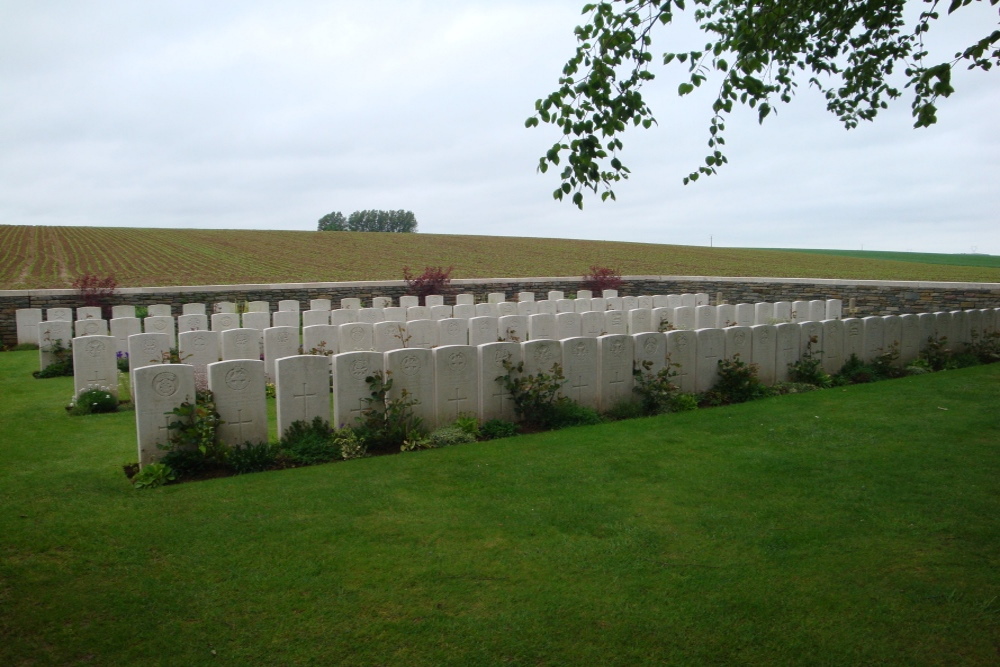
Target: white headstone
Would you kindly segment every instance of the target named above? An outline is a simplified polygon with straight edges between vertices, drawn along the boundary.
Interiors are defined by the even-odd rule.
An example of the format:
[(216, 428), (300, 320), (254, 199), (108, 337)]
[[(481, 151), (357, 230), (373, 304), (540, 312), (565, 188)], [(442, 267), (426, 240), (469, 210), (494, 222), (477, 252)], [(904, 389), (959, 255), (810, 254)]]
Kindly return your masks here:
[(694, 306), (704, 305), (708, 305), (710, 297), (708, 293), (701, 292), (703, 293), (694, 293)]
[(339, 326), (339, 352), (366, 351), (374, 350), (374, 325), (366, 323), (355, 322)]
[(479, 372), (478, 353), (475, 347), (467, 345), (449, 345), (436, 348), (433, 352), (434, 361), (436, 417), (437, 424), (443, 426), (455, 421), (459, 417), (466, 414), (479, 416)]
[(518, 314), (517, 306), (516, 302), (505, 302), (499, 302), (495, 304), (497, 311), (499, 317)]
[(934, 334), (935, 338), (941, 338), (946, 339), (946, 347), (949, 349), (954, 349), (955, 336), (952, 329), (952, 316), (950, 312), (935, 312), (935, 323)]
[(333, 356), (333, 425), (339, 428), (347, 426), (356, 426), (363, 418), (362, 412), (370, 408), (381, 410), (385, 407), (371, 405), (371, 388), (365, 380), (385, 371), (384, 358), (381, 352), (344, 352)]
[(556, 306), (557, 314), (567, 312), (572, 313), (576, 312), (575, 307), (575, 300), (569, 299), (557, 299), (556, 302)]
[(374, 324), (378, 322), (386, 321), (385, 309), (381, 308), (362, 308), (357, 311), (357, 321)]
[(176, 321), (177, 323), (178, 332), (193, 331), (208, 331), (208, 319), (206, 315), (202, 314), (187, 314), (179, 316)]
[(921, 348), (920, 331), (920, 323), (917, 315), (913, 314), (905, 314), (900, 317), (901, 324), (900, 363), (905, 366), (915, 360), (918, 356)]
[[(609, 300), (602, 297), (595, 297), (590, 300), (590, 310), (603, 312), (609, 310)], [(619, 306), (618, 310), (622, 310)], [(620, 305), (619, 303), (614, 305)]]
[(236, 303), (229, 301), (215, 302), (213, 314), (237, 314)]
[(432, 308), (436, 306), (444, 306), (444, 295), (428, 295), (424, 297), (424, 305), (429, 308)]
[(618, 290), (614, 289), (606, 289), (602, 291), (601, 297), (606, 298), (613, 298), (619, 296)]
[(650, 309), (654, 308), (652, 296), (648, 295), (641, 295), (637, 297), (637, 307), (641, 309)]
[(221, 331), (222, 347), (222, 360), (260, 360), (263, 347), (263, 331), (255, 328), (237, 328)]
[(635, 368), (646, 376), (658, 374), (666, 365), (666, 334), (657, 332), (646, 332), (632, 335), (634, 341), (633, 344), (635, 364)]
[(624, 334), (609, 334), (598, 339), (600, 343), (600, 372), (599, 377), (600, 409), (607, 411), (620, 404), (635, 402), (636, 398), (633, 389), (634, 340), (631, 336)]
[[(165, 452), (161, 447), (169, 444), (170, 434), (169, 424), (179, 418), (171, 412), (185, 403), (194, 403), (196, 399), (193, 367), (183, 364), (158, 364), (139, 368), (133, 371), (132, 387), (135, 398), (136, 427), (139, 463), (143, 467), (162, 458)], [(146, 336), (163, 334), (139, 334)]]
[(842, 300), (838, 299), (826, 299), (826, 315), (825, 319), (842, 319)]
[(506, 297), (505, 292), (492, 292), (487, 294), (487, 299), (488, 303), (496, 304), (505, 301)]
[(793, 301), (791, 312), (792, 322), (799, 323), (809, 320), (809, 301), (800, 300), (798, 301)]
[(112, 319), (127, 318), (135, 318), (135, 306), (127, 305), (117, 305), (112, 307)]
[(593, 294), (591, 290), (578, 290), (576, 294), (576, 299), (580, 300), (581, 299), (586, 299), (588, 300), (593, 298)]
[(52, 320), (39, 323), (39, 358), (40, 370), (44, 370), (48, 366), (59, 361), (56, 349), (61, 346), (69, 354), (73, 339), (72, 325), (69, 321), (59, 320)]
[(695, 308), (696, 318), (695, 325), (698, 329), (715, 328), (721, 326), (718, 321), (717, 306), (701, 305)]
[(696, 327), (696, 307), (688, 306), (681, 306), (674, 308), (674, 327), (678, 330), (694, 330)]
[(431, 349), (438, 345), (438, 325), (437, 321), (428, 319), (420, 319), (406, 322), (403, 326), (406, 342), (406, 347), (413, 348)]
[(430, 319), (430, 308), (426, 306), (411, 306), (406, 308), (406, 315), (407, 321), (414, 320), (423, 320)]
[(597, 337), (606, 333), (605, 315), (605, 311), (588, 311), (581, 314), (581, 336), (586, 337)]
[(371, 389), (365, 379), (384, 372), (384, 356), (381, 352), (362, 351), (337, 354), (333, 358), (333, 381), (334, 391), (333, 424), (338, 427), (351, 427), (357, 425), (363, 418), (362, 412), (370, 407), (381, 410), (385, 407), (370, 405)]
[(278, 305), (278, 312), (286, 311), (289, 312), (296, 312), (296, 313), (300, 311), (300, 305), (298, 300), (293, 300), (288, 299), (284, 300), (279, 300)]
[(691, 393), (696, 391), (697, 355), (697, 337), (694, 330), (675, 330), (666, 332), (668, 363), (673, 364), (677, 374), (673, 381), (684, 392)]
[(749, 327), (734, 326), (725, 329), (725, 358), (730, 361), (737, 358), (741, 361), (747, 363), (752, 363), (752, 333)]
[(958, 353), (965, 352), (971, 339), (971, 333), (969, 327), (968, 317), (966, 311), (958, 310), (951, 311), (952, 321), (952, 343), (951, 347), (953, 351)]
[(814, 356), (821, 355), (824, 351), (823, 328), (821, 322), (811, 321), (799, 322), (800, 332), (800, 358), (806, 353), (807, 347), (811, 346), (811, 351)]
[(104, 336), (108, 335), (108, 324), (106, 320), (98, 319), (87, 319), (85, 320), (77, 320), (74, 324), (74, 330), (77, 337), (84, 336), (90, 336), (95, 335)]
[(466, 319), (466, 320), (476, 316), (476, 306), (472, 304), (458, 304), (453, 307), (453, 317), (458, 318)]
[(300, 312), (296, 310), (280, 310), (272, 313), (272, 327), (292, 327), (297, 329), (301, 327)]
[(429, 319), (437, 321), (452, 317), (452, 306), (444, 305), (434, 305), (429, 307), (430, 313)]
[(163, 364), (169, 362), (171, 343), (167, 335), (155, 333), (145, 333), (128, 336), (128, 348), (129, 364), (134, 394), (135, 371), (146, 366)]
[(46, 321), (64, 321), (71, 322), (75, 320), (72, 308), (48, 308), (45, 313), (46, 315)]
[(762, 383), (769, 386), (775, 384), (776, 338), (776, 333), (774, 325), (768, 324), (763, 324), (751, 326), (751, 354), (750, 361), (758, 366), (758, 377)]
[(561, 312), (556, 315), (556, 339), (560, 340), (565, 338), (578, 337), (582, 335), (582, 318), (581, 314), (573, 312)]
[(558, 311), (556, 301), (546, 299), (535, 302), (536, 306), (536, 314), (549, 314), (554, 316)]
[(270, 306), (269, 302), (257, 300), (259, 301), (251, 301), (246, 303), (246, 313), (270, 313)]
[(301, 322), (303, 328), (310, 326), (321, 325), (330, 325), (330, 310), (308, 310), (301, 313)]
[(775, 324), (784, 323), (792, 323), (792, 303), (787, 301), (780, 301), (773, 304), (773, 319)]
[[(603, 299), (604, 306), (604, 310), (620, 310), (624, 311), (628, 309), (625, 305), (625, 297), (612, 297)], [(592, 307), (597, 311), (600, 302), (596, 302), (592, 299)], [(627, 297), (630, 299), (634, 299), (634, 297)]]
[(637, 308), (628, 311), (628, 332), (633, 335), (639, 333), (655, 331), (656, 327), (653, 326), (652, 317), (652, 309), (648, 308)]
[(275, 363), (275, 375), (278, 433), (280, 438), (295, 421), (310, 423), (317, 417), (326, 422), (330, 422), (331, 410), (330, 401), (331, 365), (327, 357), (315, 355), (296, 355), (278, 359)]
[(399, 306), (405, 309), (413, 307), (416, 307), (420, 305), (419, 301), (420, 301), (419, 297), (410, 295), (400, 296), (398, 302)]
[(202, 315), (207, 317), (206, 305), (203, 303), (187, 303), (182, 305), (182, 315)]
[(528, 332), (528, 339), (532, 340), (547, 339), (556, 339), (556, 315), (540, 313), (528, 316), (527, 320)]
[(498, 330), (499, 338), (504, 341), (517, 342), (523, 342), (528, 340), (527, 317), (520, 315), (506, 315), (498, 318)]
[(585, 312), (589, 312), (593, 310), (591, 305), (593, 300), (589, 298), (577, 298), (574, 302), (574, 312), (581, 314)]
[(536, 340), (522, 343), (521, 354), (524, 364), (524, 375), (537, 375), (541, 373), (552, 374), (554, 364), (563, 364), (561, 343), (553, 340)]
[(341, 309), (331, 310), (330, 319), (331, 324), (338, 326), (357, 322), (360, 309)]
[(102, 319), (102, 308), (97, 306), (91, 306), (87, 307), (80, 307), (76, 309), (76, 320), (98, 319)]
[(277, 360), (287, 357), (301, 355), (299, 330), (295, 327), (279, 326), (265, 329), (263, 333), (264, 349), (265, 373), (269, 381), (275, 381), (276, 375), (276, 369), (275, 364)]
[(469, 319), (469, 344), (476, 346), (488, 343), (498, 342), (499, 337), (499, 329), (498, 318), (491, 316), (478, 316)]
[(172, 309), (170, 304), (152, 304), (147, 307), (147, 317), (168, 317), (172, 316)]
[(626, 335), (628, 332), (628, 325), (626, 316), (624, 311), (620, 310), (609, 310), (604, 312), (604, 334), (609, 335), (613, 334), (620, 335)]
[(927, 346), (930, 340), (934, 338), (937, 324), (935, 314), (931, 313), (922, 313), (917, 315), (919, 328), (920, 332), (919, 337), (918, 353), (923, 352)]
[(457, 294), (455, 297), (455, 305), (475, 305), (475, 294), (464, 293), (462, 294)]
[[(800, 359), (800, 335), (801, 331), (799, 325), (788, 322), (782, 322), (775, 325), (776, 341), (775, 376), (777, 382), (785, 382), (789, 380), (789, 364), (796, 362)], [(818, 354), (818, 350), (814, 351)]]
[(516, 305), (518, 315), (528, 316), (536, 314), (538, 311), (538, 302), (532, 301), (519, 301)]
[(775, 319), (774, 310), (774, 304), (767, 302), (759, 302), (754, 304), (754, 320), (756, 325), (773, 324)]
[(564, 291), (556, 290), (550, 290), (547, 294), (547, 300), (556, 301), (565, 299), (565, 295)]
[(248, 443), (255, 444), (268, 442), (268, 417), (265, 392), (265, 378), (264, 363), (258, 360), (231, 360), (208, 364), (208, 385), (213, 394), (213, 400), (221, 421), (216, 431), (219, 441), (232, 447), (241, 447)]
[(103, 389), (117, 398), (118, 392), (116, 353), (116, 342), (113, 336), (93, 335), (75, 339), (72, 347), (74, 374), (74, 395), (79, 396), (80, 392), (86, 389), (93, 388)]
[(178, 352), (181, 362), (194, 366), (196, 375), (207, 377), (207, 365), (220, 361), (220, 333), (208, 331), (190, 331), (179, 333), (178, 338)]
[(844, 324), (843, 357), (845, 362), (853, 355), (862, 360), (864, 356), (864, 326), (862, 320), (858, 318), (847, 318), (843, 320)]
[(832, 375), (840, 372), (845, 360), (843, 355), (844, 347), (845, 329), (843, 320), (834, 319), (822, 321), (823, 332), (822, 336), (823, 344), (822, 350), (824, 371)]
[(384, 352), (395, 349), (404, 348), (405, 324), (401, 322), (391, 321), (384, 321), (373, 324), (373, 336), (374, 350), (378, 352)]
[(318, 299), (311, 299), (309, 309), (311, 311), (328, 311), (332, 310), (331, 299), (325, 298)]
[(663, 332), (677, 328), (675, 324), (675, 313), (676, 309), (671, 307), (654, 307), (651, 311), (651, 324), (654, 331)]
[(120, 353), (127, 357), (128, 353), (128, 338), (129, 336), (141, 333), (141, 323), (139, 319), (134, 317), (123, 317), (110, 320), (110, 334), (116, 338), (116, 353)]
[(617, 307), (610, 309), (619, 309), (627, 312), (627, 311), (635, 309), (639, 307), (638, 297), (632, 296), (626, 296), (624, 297), (612, 297), (620, 300), (620, 303), (616, 302), (615, 304)]
[(214, 313), (211, 318), (211, 330), (221, 332), (229, 329), (240, 328), (240, 316), (234, 313)]
[(438, 319), (438, 333), (437, 337), (438, 345), (444, 346), (451, 345), (468, 345), (468, 335), (469, 323), (467, 319), (457, 318)]
[(517, 343), (503, 342), (491, 342), (477, 347), (480, 369), (480, 420), (502, 419), (513, 422), (517, 419), (513, 400), (502, 381), (497, 379), (507, 374), (503, 364), (505, 360), (515, 367), (522, 361), (521, 345)]
[(864, 344), (862, 361), (871, 362), (885, 351), (884, 332), (884, 319), (880, 316), (871, 316), (862, 318), (864, 329)]
[(362, 303), (360, 298), (342, 298), (340, 304), (340, 308), (343, 309), (358, 310), (362, 307)]
[(38, 308), (25, 308), (15, 310), (17, 344), (32, 344), (37, 345), (39, 339), (38, 330), (38, 326), (42, 321), (42, 310)]
[(821, 321), (826, 319), (827, 302), (824, 300), (809, 300), (808, 315), (808, 319), (814, 321)]
[(372, 308), (381, 308), (383, 309), (393, 307), (393, 302), (391, 297), (372, 297)]
[(897, 357), (894, 362), (895, 366), (900, 366), (899, 354), (902, 342), (902, 321), (898, 315), (883, 316), (884, 326), (884, 349), (886, 353), (895, 352)]
[(148, 316), (143, 321), (144, 333), (160, 333), (169, 336), (172, 348), (176, 343), (176, 338), (175, 319), (170, 316)]
[(475, 306), (477, 317), (483, 316), (498, 317), (498, 309), (496, 303), (480, 303)]
[[(733, 326), (737, 324), (735, 306), (731, 304), (724, 304), (716, 306), (716, 319), (718, 328), (725, 328)], [(702, 328), (699, 324), (699, 328)]]
[(242, 322), (243, 328), (252, 328), (262, 331), (270, 326), (271, 322), (271, 316), (269, 312), (249, 311), (242, 314)]
[(437, 427), (434, 394), (435, 378), (432, 349), (402, 349), (385, 352), (385, 367), (391, 375), (392, 385), (386, 396), (388, 400), (399, 400), (405, 391), (408, 398), (417, 402), (412, 406), (413, 415), (422, 420), (424, 428), (429, 432)]
[(754, 304), (744, 303), (740, 303), (735, 306), (735, 321), (737, 325), (747, 327), (755, 325), (755, 308)]
[(328, 324), (309, 325), (302, 329), (303, 342), (302, 349), (304, 354), (319, 355), (330, 355), (339, 353), (339, 330), (337, 326)]
[(598, 338), (578, 337), (561, 341), (564, 373), (566, 381), (562, 389), (563, 394), (579, 404), (596, 410), (600, 409), (600, 348)]

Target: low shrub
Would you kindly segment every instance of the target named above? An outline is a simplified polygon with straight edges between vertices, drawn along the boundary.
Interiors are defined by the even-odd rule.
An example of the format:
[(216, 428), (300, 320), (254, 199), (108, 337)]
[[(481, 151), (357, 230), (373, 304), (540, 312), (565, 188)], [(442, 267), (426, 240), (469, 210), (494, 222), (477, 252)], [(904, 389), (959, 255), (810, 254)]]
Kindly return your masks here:
[(431, 432), (428, 437), (433, 447), (441, 447), (474, 442), (477, 440), (476, 436), (457, 426), (452, 425), (440, 428)]
[(51, 343), (49, 350), (55, 361), (39, 371), (32, 372), (33, 377), (40, 379), (69, 376), (73, 376), (74, 372), (73, 360), (71, 350), (63, 345), (61, 339), (57, 339)]
[(120, 372), (125, 373), (129, 373), (129, 360), (128, 353), (119, 351), (116, 354), (116, 362), (117, 368)]
[(334, 446), (339, 448), (341, 458), (347, 460), (365, 457), (368, 453), (367, 443), (356, 435), (355, 430), (348, 428), (342, 428), (334, 431), (332, 435)]
[(991, 331), (981, 335), (974, 333), (972, 336), (972, 341), (969, 347), (969, 352), (977, 358), (980, 363), (985, 364), (1000, 362), (1000, 331)]
[(737, 355), (731, 360), (722, 359), (718, 361), (719, 377), (716, 383), (703, 397), (702, 401), (704, 405), (715, 406), (741, 403), (769, 396), (774, 393), (761, 382), (757, 374), (758, 368), (757, 364), (742, 362)]
[(253, 443), (247, 442), (241, 447), (232, 447), (226, 459), (227, 466), (237, 475), (266, 471), (274, 467), (278, 452), (278, 448), (274, 445), (269, 443)]
[(501, 419), (490, 419), (479, 426), (479, 437), (484, 440), (489, 440), (505, 438), (516, 436), (519, 430), (517, 424)]
[(832, 387), (834, 379), (822, 368), (822, 351), (813, 351), (813, 347), (818, 341), (817, 336), (812, 336), (807, 343), (806, 348), (800, 359), (789, 364), (788, 369), (789, 380), (793, 383), (800, 384), (807, 384), (822, 388)]
[(206, 466), (221, 466), (225, 464), (230, 448), (218, 440), (218, 427), (223, 423), (215, 407), (213, 397), (210, 391), (197, 391), (195, 403), (185, 402), (171, 412), (177, 419), (167, 424), (170, 431), (169, 444), (164, 448), (171, 452), (177, 452), (185, 450), (195, 452), (203, 458)]
[(92, 387), (83, 390), (72, 400), (67, 410), (71, 415), (78, 416), (115, 412), (118, 408), (118, 400), (106, 387)]
[(377, 372), (365, 378), (370, 390), (370, 396), (364, 399), (366, 407), (361, 413), (360, 422), (354, 429), (356, 436), (366, 443), (368, 451), (390, 452), (402, 450), (404, 444), (418, 442), (424, 435), (423, 421), (413, 413), (413, 407), (418, 402), (404, 389), (398, 398), (388, 398), (393, 382), (390, 372)]
[(446, 270), (442, 267), (433, 267), (427, 266), (421, 275), (415, 275), (411, 272), (409, 267), (403, 267), (403, 279), (406, 285), (408, 293), (423, 298), (430, 295), (445, 295), (453, 292), (450, 286), (451, 276), (454, 266), (449, 266)]
[(617, 269), (598, 265), (593, 265), (589, 268), (589, 272), (582, 277), (582, 289), (591, 290), (595, 296), (600, 296), (604, 290), (618, 289), (623, 283), (621, 272)]
[(298, 421), (293, 422), (285, 432), (278, 446), (282, 457), (287, 461), (295, 465), (311, 465), (328, 462), (341, 458), (339, 446), (334, 443), (333, 432), (328, 423), (317, 416), (312, 422)]
[(576, 426), (595, 425), (604, 422), (603, 418), (596, 410), (582, 405), (566, 397), (560, 397), (554, 402), (546, 420), (543, 424), (544, 428), (554, 430)]
[(145, 465), (132, 479), (132, 483), (136, 489), (144, 489), (157, 488), (175, 480), (177, 476), (174, 470), (167, 464), (160, 462)]
[(642, 414), (649, 416), (688, 409), (682, 403), (680, 387), (672, 382), (677, 375), (678, 364), (671, 363), (668, 356), (666, 366), (655, 374), (651, 372), (652, 362), (646, 361), (639, 365), (634, 366), (633, 371), (634, 380), (633, 391), (641, 397), (639, 405)]

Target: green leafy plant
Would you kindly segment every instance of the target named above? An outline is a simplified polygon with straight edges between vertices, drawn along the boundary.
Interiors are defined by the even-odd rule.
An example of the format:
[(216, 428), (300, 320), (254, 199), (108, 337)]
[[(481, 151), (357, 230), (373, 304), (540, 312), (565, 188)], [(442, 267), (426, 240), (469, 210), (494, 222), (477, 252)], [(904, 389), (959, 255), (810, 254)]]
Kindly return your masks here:
[(68, 376), (73, 376), (74, 372), (73, 360), (71, 350), (63, 345), (62, 340), (58, 338), (51, 342), (49, 352), (55, 360), (42, 370), (33, 372), (33, 376), (39, 379)]
[(516, 436), (519, 430), (517, 424), (501, 419), (490, 419), (479, 426), (479, 437), (484, 440), (489, 440), (505, 438)]
[(149, 489), (159, 487), (176, 480), (177, 476), (174, 470), (168, 465), (161, 462), (148, 464), (143, 467), (132, 479), (133, 486), (137, 489)]
[(118, 371), (124, 373), (128, 373), (130, 369), (129, 364), (129, 357), (127, 352), (118, 351), (116, 354), (116, 364)]
[(269, 443), (255, 443), (247, 442), (241, 447), (235, 447), (231, 448), (226, 460), (227, 465), (236, 475), (266, 471), (274, 467), (278, 452), (278, 448), (274, 445)]
[(135, 306), (135, 317), (140, 320), (145, 319), (148, 315), (148, 306)]
[(602, 419), (596, 411), (581, 405), (559, 393), (566, 381), (561, 365), (557, 363), (553, 365), (548, 373), (543, 372), (525, 375), (523, 361), (513, 365), (508, 359), (503, 362), (506, 374), (496, 378), (508, 391), (514, 403), (516, 413), (526, 426), (539, 429), (556, 429), (579, 425), (600, 423)]
[(341, 458), (340, 449), (338, 445), (334, 443), (333, 432), (328, 422), (316, 416), (311, 422), (295, 421), (286, 430), (279, 444), (280, 455), (282, 459), (294, 465), (313, 465), (327, 462)]
[(481, 436), (479, 420), (475, 414), (471, 413), (460, 413), (453, 423), (453, 426), (459, 428), (477, 439)]
[(450, 425), (434, 430), (428, 435), (428, 439), (431, 443), (433, 447), (440, 447), (475, 442), (476, 436), (459, 427), (454, 425)]
[(170, 432), (169, 443), (165, 448), (170, 452), (190, 451), (198, 454), (178, 455), (195, 457), (199, 454), (207, 465), (224, 465), (230, 448), (218, 440), (218, 428), (223, 422), (216, 410), (212, 394), (208, 391), (198, 391), (195, 403), (185, 402), (170, 412), (177, 418), (168, 424)]
[(670, 412), (682, 411), (689, 408), (690, 401), (685, 401), (678, 385), (674, 384), (673, 380), (677, 375), (679, 364), (671, 363), (668, 356), (666, 365), (656, 373), (651, 373), (652, 362), (648, 360), (634, 366), (633, 371), (634, 380), (633, 391), (641, 397), (639, 405), (643, 414), (650, 416)]
[(76, 416), (115, 412), (118, 408), (118, 399), (105, 387), (90, 387), (82, 390), (71, 402), (68, 408), (70, 414)]
[(407, 443), (417, 442), (424, 435), (423, 420), (414, 414), (412, 407), (418, 403), (404, 388), (398, 398), (388, 398), (393, 382), (389, 371), (384, 373), (378, 372), (365, 378), (370, 390), (370, 396), (364, 399), (366, 406), (361, 413), (359, 425), (355, 427), (356, 435), (366, 442), (369, 450), (380, 451), (390, 451), (401, 448)]
[(918, 362), (920, 362), (932, 371), (940, 371), (951, 367), (951, 351), (948, 345), (948, 340), (946, 336), (935, 337), (930, 335), (925, 344), (918, 357)]
[(1000, 332), (996, 331), (992, 331), (981, 334), (977, 333), (972, 333), (972, 341), (969, 346), (969, 353), (976, 357), (980, 363), (984, 364), (1000, 362)]
[(353, 429), (349, 428), (335, 429), (332, 435), (334, 446), (339, 448), (341, 458), (345, 460), (360, 458), (367, 456), (367, 443), (357, 435)]
[(718, 379), (714, 386), (703, 396), (703, 403), (712, 406), (742, 403), (771, 395), (773, 393), (760, 380), (757, 374), (758, 368), (757, 364), (743, 362), (736, 354), (732, 360), (720, 359), (718, 363)]
[(818, 343), (818, 337), (811, 336), (799, 360), (790, 363), (788, 367), (790, 381), (794, 383), (813, 385), (819, 387), (830, 387), (833, 383), (831, 376), (824, 371), (822, 365), (822, 351), (814, 351), (812, 346)]
[(865, 383), (905, 376), (907, 371), (898, 367), (895, 362), (899, 359), (898, 345), (892, 344), (889, 350), (877, 356), (870, 363), (865, 363), (854, 354), (849, 357), (834, 380), (834, 384), (846, 383), (851, 384)]

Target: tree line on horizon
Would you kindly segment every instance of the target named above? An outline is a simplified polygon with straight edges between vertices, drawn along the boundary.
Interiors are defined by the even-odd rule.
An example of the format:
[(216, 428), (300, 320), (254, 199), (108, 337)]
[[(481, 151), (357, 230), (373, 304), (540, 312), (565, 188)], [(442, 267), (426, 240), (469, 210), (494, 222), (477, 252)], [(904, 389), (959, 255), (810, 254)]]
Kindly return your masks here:
[(413, 212), (404, 210), (360, 210), (352, 213), (346, 217), (339, 211), (331, 212), (319, 219), (317, 230), (322, 231), (394, 232), (401, 233), (417, 232), (417, 221)]

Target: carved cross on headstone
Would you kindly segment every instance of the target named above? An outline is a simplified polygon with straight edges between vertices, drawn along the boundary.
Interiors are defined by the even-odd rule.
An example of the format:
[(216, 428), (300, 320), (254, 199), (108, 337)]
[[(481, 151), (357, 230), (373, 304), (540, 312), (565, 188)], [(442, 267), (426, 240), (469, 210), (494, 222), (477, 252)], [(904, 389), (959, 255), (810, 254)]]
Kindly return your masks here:
[[(94, 377), (90, 380), (91, 383), (96, 384), (102, 382), (107, 382), (108, 378), (102, 376), (105, 374), (96, 369), (92, 372)], [(102, 377), (98, 377), (99, 373)]]
[[(172, 413), (164, 413), (164, 425), (158, 426), (157, 437), (157, 441), (161, 441), (161, 438), (164, 443), (169, 441), (169, 426), (171, 422)], [(167, 431), (165, 439), (164, 437), (163, 431)]]
[(293, 398), (302, 398), (303, 418), (305, 420), (307, 416), (307, 402), (309, 397), (314, 397), (318, 394), (314, 393), (308, 393), (308, 383), (303, 381), (303, 394), (293, 394)]
[(506, 388), (502, 381), (498, 380), (494, 384), (494, 389), (491, 395), (492, 400), (499, 399), (501, 416), (509, 416), (513, 416), (512, 397), (510, 393)]
[(576, 376), (571, 386), (572, 389), (576, 390), (576, 399), (579, 403), (583, 392), (582, 390), (590, 386), (587, 382), (584, 381), (584, 374), (581, 373)]
[(454, 392), (455, 398), (447, 398), (449, 405), (453, 405), (455, 408), (454, 414), (456, 418), (461, 411), (461, 404), (468, 400), (468, 396), (459, 396), (460, 392), (460, 387), (455, 387)]
[(622, 376), (621, 369), (613, 369), (614, 377), (608, 381), (612, 394), (616, 397), (620, 396), (623, 393), (625, 380)]
[(238, 440), (241, 445), (245, 440), (243, 433), (243, 424), (251, 424), (255, 421), (251, 418), (244, 420), (242, 415), (243, 409), (241, 408), (237, 408), (237, 420), (229, 422), (236, 425), (237, 425), (238, 433)]

